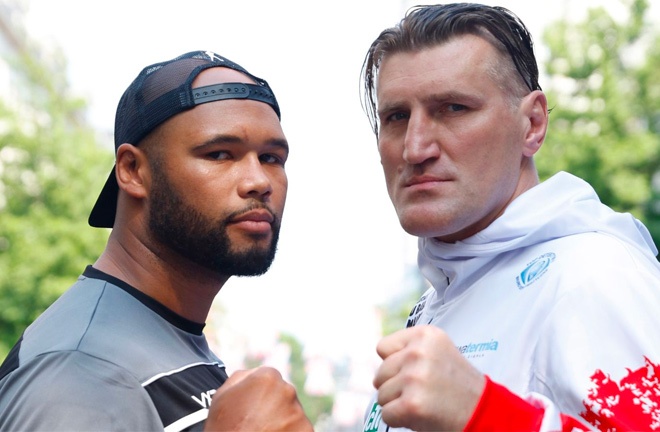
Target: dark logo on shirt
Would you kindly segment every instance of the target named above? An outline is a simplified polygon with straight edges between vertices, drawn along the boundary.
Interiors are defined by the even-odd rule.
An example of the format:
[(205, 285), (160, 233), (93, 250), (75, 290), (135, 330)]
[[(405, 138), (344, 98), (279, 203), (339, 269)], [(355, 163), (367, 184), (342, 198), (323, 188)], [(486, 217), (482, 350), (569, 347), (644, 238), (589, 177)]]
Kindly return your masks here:
[(426, 303), (427, 296), (423, 295), (417, 302), (409, 314), (406, 325), (406, 328), (410, 327), (415, 326), (421, 315)]

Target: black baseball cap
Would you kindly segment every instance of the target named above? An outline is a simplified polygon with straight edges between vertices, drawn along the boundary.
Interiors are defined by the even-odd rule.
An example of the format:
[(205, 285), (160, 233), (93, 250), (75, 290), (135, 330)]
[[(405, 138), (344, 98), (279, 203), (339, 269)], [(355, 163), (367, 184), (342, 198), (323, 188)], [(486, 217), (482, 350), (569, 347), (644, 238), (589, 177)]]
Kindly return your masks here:
[[(115, 153), (121, 144), (128, 143), (136, 145), (158, 126), (178, 113), (191, 109), (200, 104), (215, 101), (229, 99), (249, 99), (262, 102), (271, 106), (281, 119), (279, 106), (273, 92), (266, 81), (251, 74), (236, 63), (211, 51), (193, 51), (164, 62), (153, 64), (144, 68), (123, 94), (117, 108), (114, 133)], [(91, 226), (102, 228), (112, 228), (114, 224), (119, 188), (115, 176), (114, 166), (90, 214), (88, 221)], [(224, 83), (192, 88), (192, 82), (202, 71), (212, 67), (225, 67), (241, 72), (254, 80), (255, 84), (241, 83)]]

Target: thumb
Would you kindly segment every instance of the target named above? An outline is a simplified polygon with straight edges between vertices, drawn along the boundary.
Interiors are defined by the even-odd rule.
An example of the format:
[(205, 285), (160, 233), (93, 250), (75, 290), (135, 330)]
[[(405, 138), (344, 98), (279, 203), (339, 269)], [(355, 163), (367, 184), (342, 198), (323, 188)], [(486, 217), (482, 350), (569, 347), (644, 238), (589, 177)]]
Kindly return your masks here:
[(255, 369), (251, 369), (247, 370), (237, 370), (222, 384), (221, 388), (227, 389), (234, 386), (238, 384), (249, 376), (254, 373)]

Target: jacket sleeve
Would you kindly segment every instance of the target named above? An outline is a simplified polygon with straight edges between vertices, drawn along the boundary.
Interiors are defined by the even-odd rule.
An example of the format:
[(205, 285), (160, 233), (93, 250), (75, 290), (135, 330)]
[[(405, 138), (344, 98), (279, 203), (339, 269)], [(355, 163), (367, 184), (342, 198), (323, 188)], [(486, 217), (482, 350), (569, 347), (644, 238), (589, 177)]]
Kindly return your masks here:
[(565, 414), (557, 412), (551, 402), (542, 395), (532, 394), (523, 399), (511, 392), (505, 387), (494, 382), (487, 376), (485, 389), (472, 417), (465, 428), (465, 432), (504, 431), (588, 431), (592, 429), (577, 419)]
[(487, 386), (468, 426), (468, 430), (509, 430), (559, 431), (591, 430), (610, 431), (660, 430), (660, 286), (655, 265), (644, 266), (638, 261), (630, 262), (624, 255), (615, 260), (595, 262), (592, 257), (603, 258), (594, 252), (579, 263), (588, 275), (580, 279), (572, 272), (560, 281), (562, 288), (558, 293), (551, 311), (538, 322), (538, 343), (534, 356), (533, 374), (527, 392), (519, 395), (488, 379)]

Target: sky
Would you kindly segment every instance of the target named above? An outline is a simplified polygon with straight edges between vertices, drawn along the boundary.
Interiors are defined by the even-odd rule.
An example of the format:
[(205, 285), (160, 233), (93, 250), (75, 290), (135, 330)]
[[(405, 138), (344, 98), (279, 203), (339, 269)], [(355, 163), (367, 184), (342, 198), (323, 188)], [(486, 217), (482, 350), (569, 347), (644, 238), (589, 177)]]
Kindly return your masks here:
[[(402, 0), (335, 0), (330, 2), (257, 0), (204, 0), (172, 1), (126, 0), (98, 1), (72, 0), (27, 0), (29, 33), (44, 43), (60, 47), (69, 61), (68, 75), (73, 89), (90, 102), (89, 119), (94, 127), (111, 137), (115, 110), (121, 94), (144, 66), (195, 50), (211, 50), (238, 63), (269, 82), (281, 106), (283, 128), (292, 150), (287, 165), (289, 190), (277, 257), (268, 274), (257, 278), (232, 278), (220, 291), (212, 319), (254, 341), (266, 340), (280, 332), (290, 333), (319, 355), (370, 355), (375, 352), (375, 340), (379, 329), (372, 310), (412, 290), (406, 276), (416, 262), (416, 240), (402, 231), (386, 191), (375, 140), (359, 99), (359, 74), (367, 48), (380, 31), (395, 24), (413, 2)], [(550, 23), (563, 16), (579, 18), (587, 6), (609, 4), (617, 14), (622, 8), (620, 2), (610, 0), (571, 2), (564, 0), (500, 0), (481, 3), (504, 6), (517, 13), (528, 26), (536, 43), (539, 61), (545, 57), (541, 31)]]

